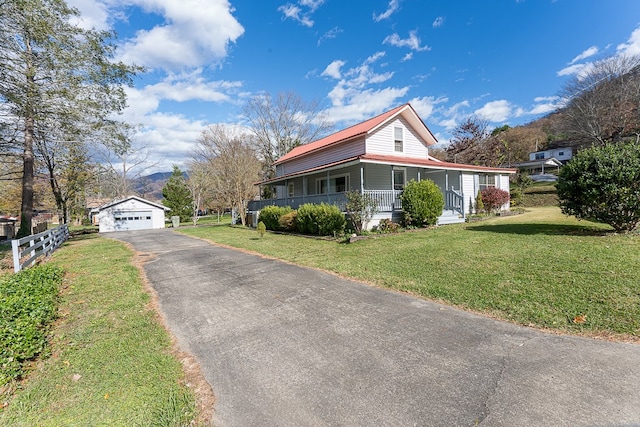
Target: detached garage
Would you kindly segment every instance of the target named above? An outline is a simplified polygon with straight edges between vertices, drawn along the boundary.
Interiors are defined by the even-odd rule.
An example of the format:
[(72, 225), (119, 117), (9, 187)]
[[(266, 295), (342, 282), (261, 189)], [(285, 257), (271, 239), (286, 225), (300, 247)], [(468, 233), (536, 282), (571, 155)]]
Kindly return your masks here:
[(155, 229), (164, 228), (165, 220), (165, 212), (171, 210), (160, 204), (149, 201), (136, 196), (130, 196), (125, 199), (111, 202), (104, 205), (99, 208), (97, 216), (99, 227), (99, 232), (125, 231), (134, 230)]

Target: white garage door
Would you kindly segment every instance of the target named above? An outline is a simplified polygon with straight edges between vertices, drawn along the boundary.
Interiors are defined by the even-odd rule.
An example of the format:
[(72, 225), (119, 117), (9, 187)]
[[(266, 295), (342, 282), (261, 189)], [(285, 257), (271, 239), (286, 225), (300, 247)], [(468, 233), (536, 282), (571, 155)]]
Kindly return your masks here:
[(152, 218), (152, 211), (115, 211), (114, 214), (115, 219), (114, 224), (114, 231), (134, 230), (151, 229), (153, 225)]

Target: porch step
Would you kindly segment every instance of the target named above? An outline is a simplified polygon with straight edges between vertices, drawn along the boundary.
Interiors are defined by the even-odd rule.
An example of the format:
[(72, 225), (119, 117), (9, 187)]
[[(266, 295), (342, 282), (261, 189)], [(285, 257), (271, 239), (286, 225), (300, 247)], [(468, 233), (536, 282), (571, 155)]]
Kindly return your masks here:
[(456, 212), (450, 211), (444, 211), (442, 215), (438, 218), (437, 223), (437, 225), (443, 225), (459, 223), (465, 222), (465, 219), (460, 215)]

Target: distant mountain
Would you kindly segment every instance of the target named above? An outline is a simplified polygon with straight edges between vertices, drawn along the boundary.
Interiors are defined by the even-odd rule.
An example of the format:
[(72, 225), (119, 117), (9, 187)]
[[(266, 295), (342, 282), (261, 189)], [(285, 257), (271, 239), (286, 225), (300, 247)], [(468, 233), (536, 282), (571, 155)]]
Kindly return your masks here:
[(134, 182), (133, 186), (135, 191), (143, 198), (154, 201), (160, 201), (163, 199), (162, 190), (168, 180), (172, 174), (172, 172), (157, 172), (152, 174), (138, 178)]

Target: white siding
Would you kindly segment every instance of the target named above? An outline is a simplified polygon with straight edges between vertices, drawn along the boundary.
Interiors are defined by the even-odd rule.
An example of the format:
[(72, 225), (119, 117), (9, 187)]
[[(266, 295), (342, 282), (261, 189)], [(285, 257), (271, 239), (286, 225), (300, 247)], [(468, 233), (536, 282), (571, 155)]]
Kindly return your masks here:
[(336, 144), (335, 146), (291, 160), (277, 166), (275, 175), (280, 176), (300, 172), (309, 169), (329, 164), (357, 156), (364, 154), (364, 138), (344, 143)]
[(365, 185), (364, 188), (368, 190), (391, 190), (391, 180), (392, 168), (390, 165), (366, 164), (364, 174)]
[[(499, 188), (505, 191), (510, 192), (509, 177), (508, 175), (501, 175), (495, 180), (500, 182)], [(502, 207), (501, 210), (505, 211), (509, 211), (510, 209), (510, 202), (506, 202)]]
[[(414, 131), (404, 118), (400, 117), (375, 132), (366, 139), (366, 153), (371, 154), (402, 156), (418, 158), (426, 158), (428, 154), (428, 150), (426, 145)], [(394, 127), (399, 127), (403, 128), (403, 152), (396, 152), (394, 148)]]
[(155, 229), (164, 228), (165, 224), (165, 215), (164, 210), (156, 206), (144, 203), (136, 199), (127, 199), (120, 203), (115, 204), (105, 209), (101, 209), (97, 216), (99, 223), (99, 232), (107, 232), (118, 231), (116, 228), (115, 213), (134, 212), (151, 212), (151, 221), (147, 223), (150, 228)]
[(465, 199), (464, 207), (465, 205), (465, 214), (469, 214), (470, 203), (472, 200), (475, 206), (475, 199), (477, 192), (477, 182), (476, 175), (472, 173), (462, 173), (463, 183), (462, 187), (463, 196)]

